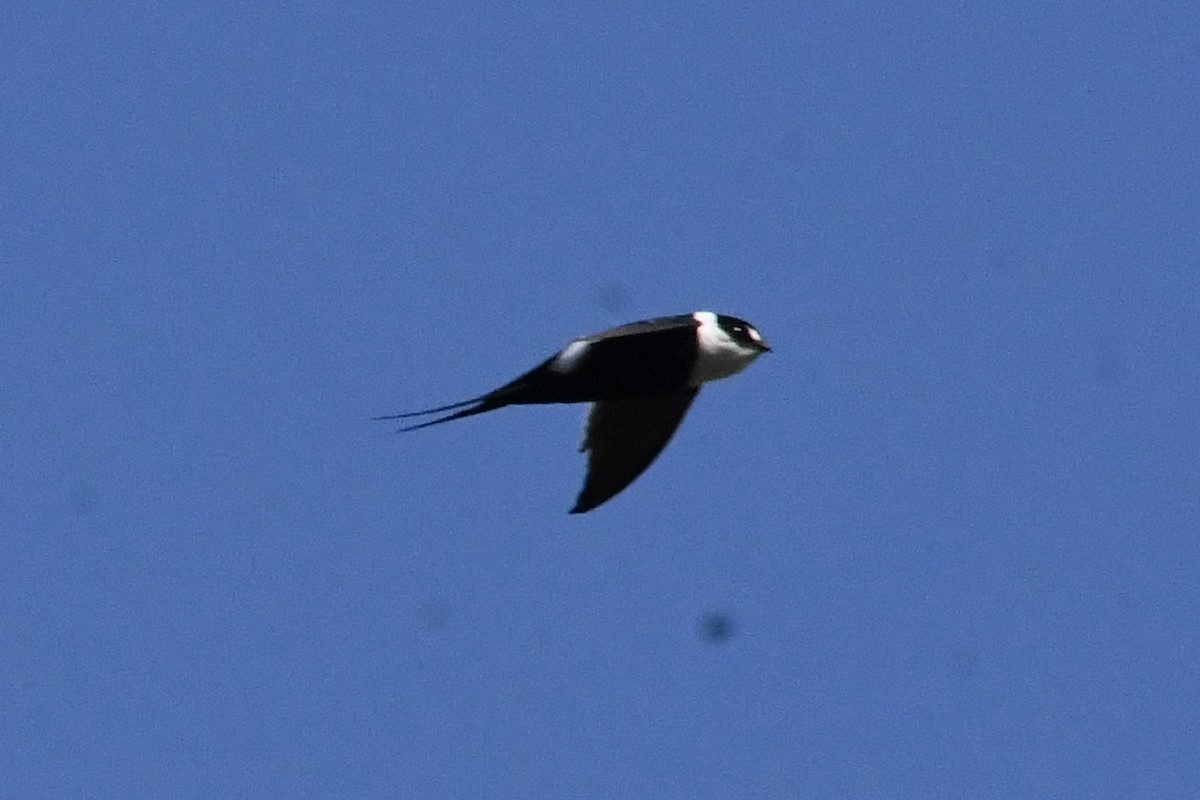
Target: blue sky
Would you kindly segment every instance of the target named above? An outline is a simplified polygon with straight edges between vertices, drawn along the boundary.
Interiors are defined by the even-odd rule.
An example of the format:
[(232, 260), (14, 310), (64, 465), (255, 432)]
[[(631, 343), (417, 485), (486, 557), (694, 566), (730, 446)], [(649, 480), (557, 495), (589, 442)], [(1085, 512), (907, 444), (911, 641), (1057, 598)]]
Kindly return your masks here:
[[(9, 3), (0, 26), (0, 448), (4, 454), (0, 514), (0, 794), (15, 797), (1186, 797), (1200, 784), (1200, 587), (1196, 581), (1200, 475), (1200, 12), (1187, 3), (551, 6), (543, 4), (46, 5)], [(706, 388), (659, 463), (615, 501), (582, 518), (566, 515), (581, 482), (580, 407), (518, 408), (401, 437), (368, 417), (472, 397), (534, 365), (573, 337), (634, 319), (710, 308), (754, 321), (776, 350), (741, 376)], [(712, 617), (729, 621), (728, 638), (705, 636)]]

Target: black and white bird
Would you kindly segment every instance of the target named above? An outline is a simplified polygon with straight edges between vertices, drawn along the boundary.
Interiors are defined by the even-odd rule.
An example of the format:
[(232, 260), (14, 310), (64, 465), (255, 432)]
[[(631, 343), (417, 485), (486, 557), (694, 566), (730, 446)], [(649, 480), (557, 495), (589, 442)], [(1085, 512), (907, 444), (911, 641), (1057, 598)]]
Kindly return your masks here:
[(498, 389), (472, 399), (421, 411), (377, 417), (382, 420), (401, 419), (461, 409), (445, 416), (399, 429), (408, 432), (513, 405), (592, 402), (579, 452), (588, 452), (587, 477), (571, 513), (586, 513), (612, 498), (644, 472), (671, 439), (702, 384), (737, 374), (770, 349), (757, 329), (742, 319), (701, 310), (694, 313), (635, 322), (575, 340), (540, 365)]

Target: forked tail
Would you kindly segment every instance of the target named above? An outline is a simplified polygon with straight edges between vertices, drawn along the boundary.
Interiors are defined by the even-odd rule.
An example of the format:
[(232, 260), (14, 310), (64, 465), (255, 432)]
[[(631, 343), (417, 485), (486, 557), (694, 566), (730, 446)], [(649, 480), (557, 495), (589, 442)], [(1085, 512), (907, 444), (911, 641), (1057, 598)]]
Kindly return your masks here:
[[(413, 412), (373, 417), (373, 420), (381, 421), (403, 419), (427, 415), (457, 409), (463, 409), (452, 414), (429, 421), (417, 424), (409, 425), (399, 428), (396, 432), (407, 432), (487, 412), (507, 404), (490, 401), (488, 395), (475, 398), (448, 405)], [(470, 408), (463, 408), (470, 405), (474, 405)]]

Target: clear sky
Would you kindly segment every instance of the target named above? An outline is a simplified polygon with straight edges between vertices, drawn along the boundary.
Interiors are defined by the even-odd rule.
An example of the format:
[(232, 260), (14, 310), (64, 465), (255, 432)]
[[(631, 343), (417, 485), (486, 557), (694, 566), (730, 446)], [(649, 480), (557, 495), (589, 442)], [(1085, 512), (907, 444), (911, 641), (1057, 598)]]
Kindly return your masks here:
[[(1193, 796), (1200, 783), (1200, 13), (1194, 3), (649, 4), (6, 4), (0, 26), (0, 797), (1163, 798)], [(706, 387), (659, 463), (616, 500), (583, 517), (567, 514), (582, 481), (581, 406), (517, 408), (403, 436), (368, 418), (475, 396), (535, 365), (572, 338), (631, 320), (703, 309), (746, 317), (776, 349), (739, 377)]]

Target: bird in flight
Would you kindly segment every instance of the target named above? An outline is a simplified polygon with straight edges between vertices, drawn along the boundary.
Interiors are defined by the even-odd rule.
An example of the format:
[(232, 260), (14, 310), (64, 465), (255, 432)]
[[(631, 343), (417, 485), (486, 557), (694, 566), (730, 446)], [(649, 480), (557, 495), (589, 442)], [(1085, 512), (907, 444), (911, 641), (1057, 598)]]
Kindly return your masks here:
[(672, 437), (702, 384), (737, 374), (770, 349), (755, 327), (740, 318), (703, 311), (636, 322), (571, 341), (559, 352), (511, 382), (476, 398), (420, 411), (376, 417), (380, 420), (404, 419), (450, 411), (446, 416), (400, 428), (403, 433), (514, 405), (591, 402), (580, 452), (589, 453), (585, 483), (570, 514), (586, 513), (620, 493), (650, 466)]

